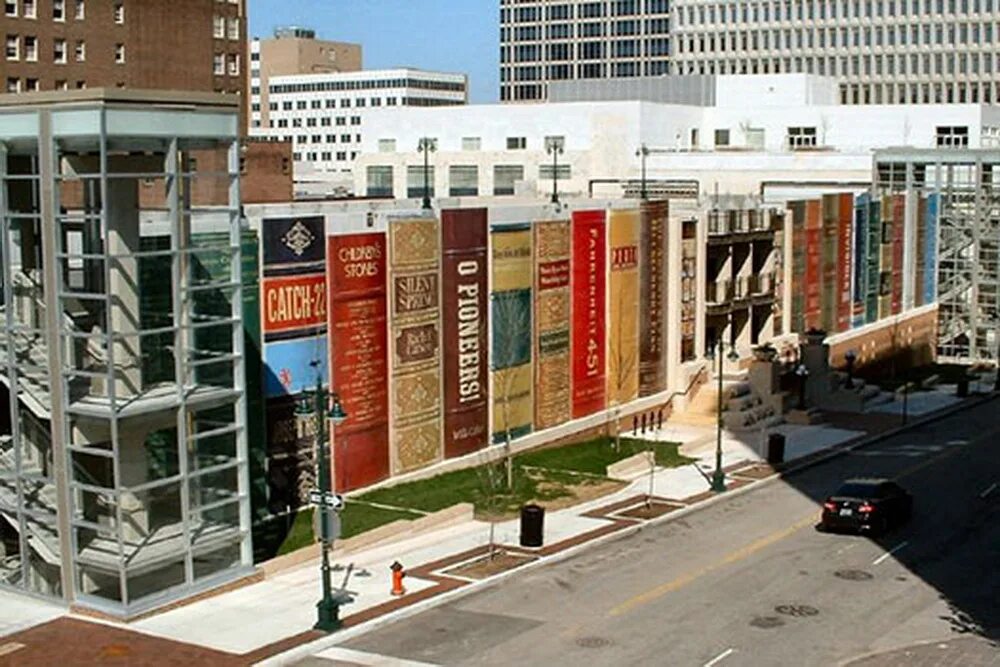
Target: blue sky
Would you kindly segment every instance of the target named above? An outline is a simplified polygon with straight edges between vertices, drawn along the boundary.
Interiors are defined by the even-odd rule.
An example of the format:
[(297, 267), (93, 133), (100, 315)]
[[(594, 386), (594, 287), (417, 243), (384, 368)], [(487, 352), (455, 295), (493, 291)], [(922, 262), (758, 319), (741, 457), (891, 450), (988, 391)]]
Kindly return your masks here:
[(276, 25), (300, 25), (314, 29), (319, 38), (360, 43), (363, 47), (364, 67), (368, 69), (409, 66), (465, 73), (469, 76), (471, 102), (490, 102), (498, 99), (498, 0), (248, 0), (250, 36), (269, 37)]

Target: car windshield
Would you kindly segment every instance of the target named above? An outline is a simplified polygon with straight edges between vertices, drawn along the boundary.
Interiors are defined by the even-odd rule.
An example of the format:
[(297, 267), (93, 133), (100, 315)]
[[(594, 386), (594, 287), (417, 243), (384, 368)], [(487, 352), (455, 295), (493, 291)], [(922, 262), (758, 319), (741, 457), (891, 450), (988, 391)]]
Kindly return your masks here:
[(877, 485), (873, 483), (857, 482), (847, 482), (841, 486), (835, 495), (845, 497), (854, 497), (859, 498), (874, 497)]

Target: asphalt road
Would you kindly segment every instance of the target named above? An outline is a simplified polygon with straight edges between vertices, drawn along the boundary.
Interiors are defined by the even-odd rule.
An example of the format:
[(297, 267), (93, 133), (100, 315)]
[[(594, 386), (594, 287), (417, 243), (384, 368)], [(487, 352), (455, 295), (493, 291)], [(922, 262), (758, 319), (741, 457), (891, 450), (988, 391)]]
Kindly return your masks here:
[[(995, 400), (833, 460), (678, 519), (599, 546), (570, 559), (521, 573), (492, 587), (350, 640), (343, 649), (438, 665), (698, 665), (838, 665), (872, 652), (917, 642), (980, 633), (997, 640), (1000, 629), (1000, 487), (1000, 400)], [(846, 477), (864, 474), (896, 477), (916, 497), (913, 522), (879, 539), (815, 532), (820, 502)], [(312, 658), (301, 664), (328, 665), (355, 662)]]

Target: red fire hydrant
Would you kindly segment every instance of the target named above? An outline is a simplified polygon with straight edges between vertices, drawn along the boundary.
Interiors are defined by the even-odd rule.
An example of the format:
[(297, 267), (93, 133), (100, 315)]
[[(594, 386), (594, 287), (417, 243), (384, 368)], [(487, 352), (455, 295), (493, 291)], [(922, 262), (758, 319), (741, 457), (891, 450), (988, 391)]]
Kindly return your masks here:
[(392, 584), (391, 595), (396, 596), (404, 595), (406, 591), (403, 585), (403, 579), (406, 575), (403, 565), (396, 560), (390, 567), (392, 574)]

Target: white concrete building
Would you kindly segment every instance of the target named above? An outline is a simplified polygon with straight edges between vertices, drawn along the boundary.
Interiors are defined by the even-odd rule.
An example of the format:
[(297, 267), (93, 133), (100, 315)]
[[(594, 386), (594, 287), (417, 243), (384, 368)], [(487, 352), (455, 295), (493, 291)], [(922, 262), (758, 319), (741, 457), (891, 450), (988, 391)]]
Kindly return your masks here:
[(428, 155), (433, 196), (496, 196), (548, 194), (553, 186), (553, 155), (546, 151), (546, 139), (561, 138), (564, 152), (555, 156), (560, 194), (620, 196), (623, 186), (634, 191), (644, 169), (639, 147), (646, 146), (645, 172), (652, 187), (696, 187), (700, 193), (750, 193), (782, 183), (840, 186), (871, 181), (872, 150), (900, 145), (913, 148), (990, 147), (1000, 142), (1000, 108), (979, 104), (889, 105), (852, 106), (839, 103), (837, 81), (831, 78), (800, 75), (715, 76), (713, 93), (696, 104), (668, 104), (640, 101), (615, 101), (506, 105), (484, 105), (429, 109), (383, 109), (370, 112), (355, 167), (354, 184), (356, 194), (384, 195), (391, 191), (396, 198), (421, 197), (423, 182), (423, 155), (416, 150), (422, 136), (436, 139), (437, 151)]
[(269, 99), (267, 127), (251, 128), (251, 135), (292, 141), (294, 169), (297, 191), (320, 195), (333, 193), (338, 187), (349, 190), (351, 164), (359, 152), (368, 116), (374, 109), (411, 107), (434, 108), (450, 105), (464, 105), (467, 101), (467, 76), (460, 74), (403, 68), (339, 73), (302, 74), (271, 77), (268, 84)]
[(804, 73), (837, 77), (837, 96), (845, 104), (917, 104), (994, 102), (1000, 99), (1000, 63), (997, 59), (999, 0), (991, 0), (673, 0), (502, 0), (500, 12), (500, 99), (504, 101), (546, 100), (550, 83), (577, 79), (604, 80), (667, 74), (755, 74)]

